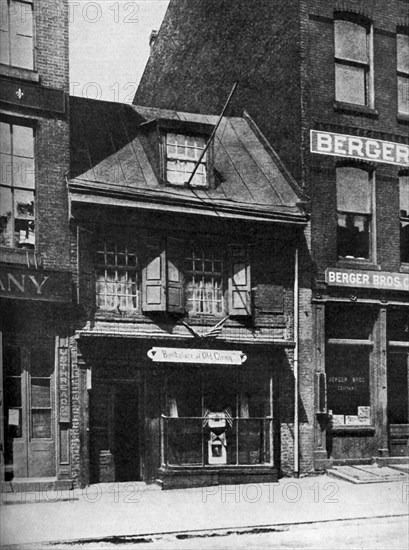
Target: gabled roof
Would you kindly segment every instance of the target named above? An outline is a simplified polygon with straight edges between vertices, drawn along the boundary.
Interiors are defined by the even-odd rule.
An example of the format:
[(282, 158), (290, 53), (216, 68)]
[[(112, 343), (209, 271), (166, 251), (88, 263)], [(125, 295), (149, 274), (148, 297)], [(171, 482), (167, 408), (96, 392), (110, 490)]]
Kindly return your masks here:
[(305, 216), (298, 204), (302, 199), (302, 192), (289, 174), (248, 115), (241, 117), (223, 117), (214, 139), (214, 168), (217, 174), (217, 185), (210, 189), (180, 187), (164, 184), (160, 181), (159, 158), (159, 147), (155, 127), (156, 121), (180, 121), (187, 124), (216, 125), (218, 117), (98, 101), (72, 97), (70, 101), (71, 123), (71, 177), (69, 185), (73, 202), (95, 202), (156, 210), (165, 209), (170, 211), (297, 223), (305, 223)]

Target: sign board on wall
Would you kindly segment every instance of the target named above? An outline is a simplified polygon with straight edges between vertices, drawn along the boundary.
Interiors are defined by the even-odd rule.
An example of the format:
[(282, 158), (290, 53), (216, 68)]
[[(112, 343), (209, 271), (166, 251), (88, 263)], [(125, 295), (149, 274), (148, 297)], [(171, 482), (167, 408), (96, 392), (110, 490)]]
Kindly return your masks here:
[(59, 387), (58, 385), (59, 392), (59, 422), (64, 423), (70, 422), (71, 418), (71, 401), (70, 397), (71, 393), (70, 382), (70, 367), (69, 348), (59, 348)]
[(353, 158), (373, 162), (377, 162), (391, 164), (405, 167), (409, 166), (409, 144), (398, 143), (375, 139), (323, 131), (310, 130), (310, 151), (314, 153), (349, 158)]
[(245, 354), (240, 351), (226, 350), (193, 349), (183, 348), (174, 348), (154, 347), (148, 351), (148, 357), (152, 359), (155, 362), (180, 363), (208, 364), (227, 365), (241, 365), (247, 358)]
[(6, 298), (21, 299), (39, 300), (61, 302), (71, 302), (71, 274), (67, 272), (61, 272), (37, 269), (8, 267), (0, 266), (0, 297)]
[(400, 291), (409, 291), (409, 274), (400, 273), (360, 270), (353, 270), (333, 268), (327, 268), (325, 272), (325, 281), (330, 286), (361, 288)]

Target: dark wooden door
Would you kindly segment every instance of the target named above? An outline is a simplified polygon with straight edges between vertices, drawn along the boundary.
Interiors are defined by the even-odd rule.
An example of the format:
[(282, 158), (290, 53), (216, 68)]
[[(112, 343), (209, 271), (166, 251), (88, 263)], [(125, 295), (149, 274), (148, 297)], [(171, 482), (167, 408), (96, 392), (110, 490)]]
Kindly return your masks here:
[(115, 464), (115, 473), (116, 481), (135, 481), (140, 480), (140, 442), (138, 389), (136, 384), (118, 384), (115, 394), (115, 398), (113, 410), (113, 449)]
[(409, 396), (408, 383), (409, 361), (409, 354), (407, 350), (389, 352), (388, 359), (388, 374), (387, 378), (388, 386), (388, 413), (389, 435), (390, 456), (409, 456)]

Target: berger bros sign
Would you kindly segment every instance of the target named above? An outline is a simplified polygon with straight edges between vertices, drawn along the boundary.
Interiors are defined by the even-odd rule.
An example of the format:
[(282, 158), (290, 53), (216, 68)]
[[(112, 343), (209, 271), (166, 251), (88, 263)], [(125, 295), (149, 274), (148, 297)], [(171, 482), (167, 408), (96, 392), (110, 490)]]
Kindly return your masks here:
[(334, 286), (373, 289), (400, 291), (409, 291), (409, 274), (400, 273), (360, 270), (354, 270), (331, 268), (327, 268), (325, 274), (325, 282), (330, 286)]
[(310, 130), (310, 148), (311, 152), (321, 154), (349, 158), (354, 158), (372, 162), (377, 162), (391, 164), (405, 167), (409, 166), (409, 144), (391, 142), (382, 140), (315, 130)]

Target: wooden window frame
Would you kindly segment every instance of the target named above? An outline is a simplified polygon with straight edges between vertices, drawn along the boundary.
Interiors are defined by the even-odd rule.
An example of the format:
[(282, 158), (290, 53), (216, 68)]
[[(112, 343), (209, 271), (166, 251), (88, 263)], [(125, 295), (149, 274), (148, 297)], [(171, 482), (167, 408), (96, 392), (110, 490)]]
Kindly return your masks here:
[[(36, 155), (36, 134), (34, 124), (26, 124), (19, 119), (5, 119), (1, 118), (0, 123), (10, 126), (10, 153), (3, 151), (4, 156), (10, 157), (10, 184), (5, 180), (8, 170), (7, 165), (1, 168), (5, 172), (0, 181), (0, 188), (5, 189), (9, 189), (11, 193), (11, 212), (0, 213), (0, 233), (3, 233), (2, 228), (6, 228), (9, 222), (11, 225), (11, 241), (0, 242), (0, 247), (10, 250), (10, 249), (31, 251), (35, 250), (36, 244), (36, 232), (37, 228), (36, 219)], [(13, 166), (17, 163), (18, 158), (30, 159), (30, 157), (14, 154), (14, 128), (29, 128), (32, 132), (32, 143), (33, 155), (32, 159), (33, 167), (33, 185), (25, 185), (27, 174), (25, 166), (22, 162), (16, 171)], [(32, 212), (26, 211), (17, 216), (16, 192), (23, 192), (32, 196)], [(17, 242), (16, 231), (16, 221), (27, 222), (26, 238), (26, 242)], [(24, 177), (22, 173), (24, 167)]]
[[(409, 188), (409, 173), (405, 174), (401, 174), (399, 177), (400, 209), (400, 258), (401, 264), (409, 265), (409, 249), (405, 252), (403, 249), (403, 228), (407, 227), (409, 232), (409, 210), (403, 210), (402, 207), (403, 205), (401, 201), (401, 192), (402, 180), (407, 179)], [(409, 248), (409, 234), (407, 240), (407, 245)]]
[[(342, 215), (355, 217), (360, 216), (367, 220), (369, 225), (368, 246), (368, 258), (359, 256), (341, 255), (339, 249), (339, 236), (337, 235), (337, 252), (339, 260), (344, 261), (356, 261), (372, 263), (376, 263), (376, 228), (375, 223), (376, 219), (375, 198), (375, 170), (353, 163), (348, 164), (339, 164), (336, 168), (337, 209), (337, 233), (339, 229), (339, 216)], [(350, 168), (364, 172), (368, 174), (368, 181), (370, 188), (370, 213), (360, 212), (359, 211), (353, 212), (347, 211), (338, 207), (338, 170), (341, 170), (345, 168)]]
[[(135, 312), (139, 310), (139, 295), (138, 291), (140, 284), (139, 274), (138, 249), (136, 245), (129, 247), (133, 240), (126, 239), (125, 248), (120, 248), (117, 240), (112, 239), (113, 250), (108, 249), (109, 238), (102, 241), (102, 246), (98, 246), (96, 253), (95, 280), (95, 294), (96, 304), (101, 310), (110, 311)], [(98, 273), (103, 270), (104, 272), (104, 278), (99, 282), (105, 290), (102, 294), (98, 291)], [(120, 281), (118, 275), (121, 270), (126, 274), (126, 281)], [(107, 279), (107, 271), (112, 271), (115, 275), (113, 280)], [(122, 264), (118, 262), (119, 255), (124, 257), (125, 263)], [(128, 263), (131, 256), (135, 258), (134, 265)], [(108, 263), (108, 257), (114, 257), (114, 263)], [(112, 293), (107, 292), (108, 285), (112, 285)], [(112, 306), (106, 305), (109, 299), (114, 301)], [(122, 285), (125, 289), (125, 293), (119, 293)], [(104, 262), (97, 261), (103, 256)], [(129, 276), (134, 276), (132, 281)], [(130, 305), (134, 302), (134, 306)]]
[[(337, 103), (357, 106), (365, 108), (374, 109), (374, 82), (373, 59), (373, 27), (370, 21), (354, 14), (344, 13), (336, 13), (334, 20), (334, 47), (336, 50), (337, 36), (337, 32), (335, 24), (336, 21), (344, 21), (365, 29), (366, 33), (366, 47), (368, 60), (365, 62), (358, 60), (349, 59), (338, 56), (334, 50), (335, 91), (335, 100)], [(337, 74), (336, 76), (337, 67), (343, 67), (341, 66), (359, 69), (363, 71), (364, 83), (364, 103), (353, 103), (337, 97)]]
[[(2, 1), (7, 7), (7, 13), (1, 15), (5, 17), (5, 26), (7, 30), (4, 27), (0, 32), (6, 34), (6, 38), (8, 46), (8, 60), (2, 60), (2, 63), (8, 66), (31, 71), (35, 71), (35, 6), (33, 0), (6, 0)], [(15, 15), (20, 14), (20, 17), (25, 17), (25, 12), (27, 6), (31, 6), (32, 20), (31, 35), (21, 35), (32, 39), (31, 40), (31, 61), (30, 66), (18, 65), (14, 64), (13, 53), (18, 47), (18, 45), (15, 38), (19, 33), (12, 34), (11, 16), (12, 10)], [(1, 7), (2, 11), (5, 10), (5, 7)], [(22, 6), (24, 6), (24, 14), (23, 10)], [(18, 8), (15, 6), (19, 4)]]
[(402, 80), (406, 83), (406, 87), (408, 91), (409, 96), (409, 68), (403, 70), (398, 64), (398, 45), (399, 41), (398, 37), (401, 36), (407, 37), (409, 41), (409, 29), (405, 28), (406, 29), (398, 29), (397, 36), (397, 106), (399, 115), (409, 116), (409, 97), (407, 99), (408, 110), (401, 110), (399, 87), (399, 81)]

